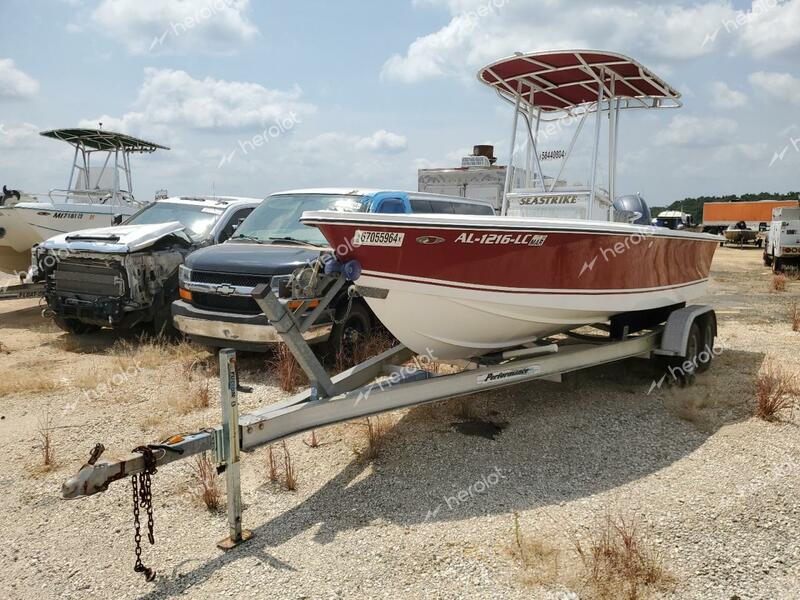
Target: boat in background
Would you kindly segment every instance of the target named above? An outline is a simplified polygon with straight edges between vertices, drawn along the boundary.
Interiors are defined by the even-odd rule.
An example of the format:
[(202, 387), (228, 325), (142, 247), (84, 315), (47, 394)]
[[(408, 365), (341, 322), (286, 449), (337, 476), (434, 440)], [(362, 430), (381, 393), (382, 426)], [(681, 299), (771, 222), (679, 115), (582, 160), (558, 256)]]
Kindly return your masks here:
[(727, 228), (723, 233), (726, 243), (741, 245), (748, 243), (757, 243), (758, 231), (748, 226), (746, 222), (741, 221), (727, 227)]
[[(511, 56), (482, 69), (478, 78), (515, 107), (509, 165), (513, 165), (520, 118), (527, 138), (521, 186), (514, 169), (508, 168), (499, 216), (364, 214), (306, 212), (300, 221), (319, 228), (341, 262), (357, 261), (362, 271), (355, 287), (388, 330), (413, 351), (443, 359), (471, 358), (510, 348), (535, 344), (540, 338), (588, 324), (609, 323), (612, 335), (619, 336), (663, 323), (671, 312), (705, 293), (712, 259), (721, 236), (635, 224), (644, 217), (626, 195), (624, 203), (615, 200), (618, 120), (621, 110), (680, 107), (680, 94), (645, 67), (621, 54), (593, 51), (560, 51)], [(544, 177), (540, 144), (542, 126), (566, 118), (578, 123), (568, 151), (557, 153), (562, 163), (555, 177)], [(567, 184), (561, 176), (589, 115), (596, 116), (591, 168), (587, 185)], [(608, 117), (608, 190), (599, 186), (598, 176), (601, 124)]]
[(123, 134), (99, 129), (85, 129), (74, 128), (45, 131), (39, 135), (69, 143), (75, 150), (67, 189), (52, 189), (46, 194), (28, 194), (5, 188), (0, 208), (0, 271), (25, 273), (31, 265), (31, 247), (56, 235), (90, 228), (107, 227), (128, 217), (145, 205), (133, 197), (130, 156), (137, 153), (151, 153), (167, 147)]

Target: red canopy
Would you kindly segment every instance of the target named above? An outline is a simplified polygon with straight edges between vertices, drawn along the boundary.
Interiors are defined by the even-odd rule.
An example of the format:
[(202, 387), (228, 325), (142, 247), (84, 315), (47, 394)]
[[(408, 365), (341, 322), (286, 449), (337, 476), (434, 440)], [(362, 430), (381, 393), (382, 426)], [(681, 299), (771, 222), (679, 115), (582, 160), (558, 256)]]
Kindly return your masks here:
[(604, 85), (603, 99), (616, 98), (624, 100), (623, 108), (638, 106), (654, 107), (678, 105), (680, 93), (643, 66), (629, 57), (615, 53), (585, 50), (569, 51), (550, 51), (525, 55), (519, 54), (496, 62), (482, 69), (479, 74), (479, 80), (493, 87), (506, 98), (515, 101), (517, 96), (522, 94), (522, 103), (547, 112), (568, 110), (577, 106), (597, 102), (599, 86)]

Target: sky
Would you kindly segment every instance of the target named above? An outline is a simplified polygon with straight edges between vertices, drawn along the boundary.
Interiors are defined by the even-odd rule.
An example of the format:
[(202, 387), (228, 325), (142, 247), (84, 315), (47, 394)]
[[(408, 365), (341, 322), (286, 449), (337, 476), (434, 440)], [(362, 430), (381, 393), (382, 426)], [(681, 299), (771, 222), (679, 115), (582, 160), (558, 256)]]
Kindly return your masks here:
[[(71, 156), (68, 145), (37, 135), (45, 129), (80, 126), (125, 132), (171, 148), (133, 159), (134, 194), (145, 201), (164, 188), (172, 195), (216, 194), (260, 197), (286, 189), (327, 186), (417, 189), (417, 168), (457, 166), (476, 143), (492, 143), (501, 162), (508, 160), (512, 110), (475, 78), (480, 67), (515, 52), (585, 48), (619, 52), (642, 62), (683, 94), (682, 109), (626, 112), (621, 120), (617, 192), (642, 192), (652, 205), (664, 205), (683, 197), (800, 190), (800, 0), (674, 2), (554, 0), (297, 0), (293, 2), (234, 0), (0, 0), (0, 184), (34, 193), (67, 186)], [(567, 178), (588, 181), (589, 127), (578, 138), (579, 151)], [(568, 130), (545, 140), (539, 150), (566, 149)], [(546, 163), (546, 173), (558, 164)]]

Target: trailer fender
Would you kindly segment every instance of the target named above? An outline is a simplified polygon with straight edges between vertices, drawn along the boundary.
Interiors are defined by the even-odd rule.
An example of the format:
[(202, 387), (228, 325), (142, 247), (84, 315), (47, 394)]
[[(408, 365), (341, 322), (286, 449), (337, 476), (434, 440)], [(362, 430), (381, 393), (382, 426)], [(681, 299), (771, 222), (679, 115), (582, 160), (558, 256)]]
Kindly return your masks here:
[(655, 355), (685, 357), (687, 344), (692, 324), (707, 319), (712, 319), (713, 335), (717, 336), (717, 327), (716, 316), (712, 307), (707, 305), (692, 305), (672, 312), (668, 319), (662, 336), (660, 348), (653, 351)]

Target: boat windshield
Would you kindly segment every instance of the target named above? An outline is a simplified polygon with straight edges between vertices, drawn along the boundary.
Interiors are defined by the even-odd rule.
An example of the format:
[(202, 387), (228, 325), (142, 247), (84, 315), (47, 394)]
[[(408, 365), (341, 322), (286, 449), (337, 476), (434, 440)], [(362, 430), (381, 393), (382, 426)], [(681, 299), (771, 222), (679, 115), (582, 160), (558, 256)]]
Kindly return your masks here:
[(245, 220), (239, 227), (230, 241), (259, 241), (265, 243), (308, 243), (314, 245), (327, 246), (327, 242), (319, 229), (301, 224), (299, 220), (303, 212), (324, 210), (346, 212), (366, 212), (367, 206), (362, 196), (327, 194), (280, 194), (267, 197)]
[(156, 202), (148, 205), (128, 219), (124, 224), (129, 225), (162, 224), (177, 221), (183, 224), (186, 232), (191, 238), (198, 240), (207, 236), (214, 225), (223, 213), (223, 209), (219, 208), (200, 205), (171, 202)]

